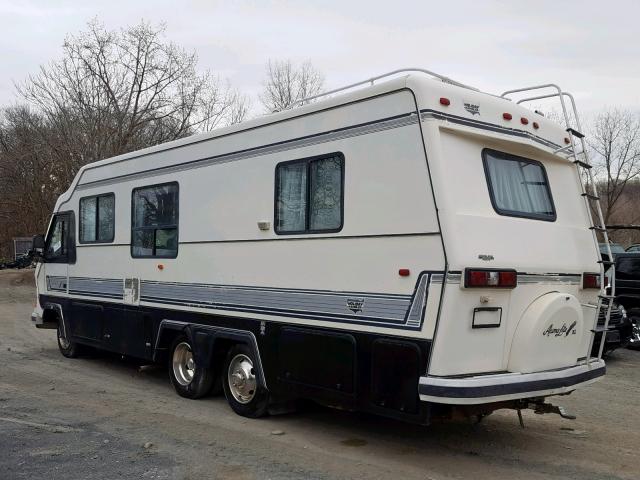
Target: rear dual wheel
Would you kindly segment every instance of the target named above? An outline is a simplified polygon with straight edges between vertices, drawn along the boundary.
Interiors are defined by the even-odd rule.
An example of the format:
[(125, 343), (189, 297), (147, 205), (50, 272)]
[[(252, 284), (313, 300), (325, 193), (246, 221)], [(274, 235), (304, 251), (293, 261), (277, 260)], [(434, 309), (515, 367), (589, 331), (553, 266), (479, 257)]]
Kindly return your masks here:
[(257, 377), (256, 368), (257, 363), (253, 351), (245, 345), (239, 344), (231, 347), (226, 357), (222, 380), (225, 396), (231, 408), (239, 415), (251, 418), (258, 418), (266, 415), (268, 404), (268, 392), (260, 385)]
[[(245, 345), (239, 344), (231, 347), (226, 356), (220, 378), (225, 396), (231, 408), (239, 415), (251, 418), (259, 418), (267, 413), (268, 395), (265, 389), (259, 385), (255, 369), (256, 361), (253, 351)], [(179, 336), (173, 343), (170, 351), (169, 364), (169, 375), (173, 386), (177, 393), (186, 398), (196, 399), (205, 396), (211, 391), (216, 379), (216, 375), (211, 367), (197, 364), (190, 341), (184, 336)]]
[(193, 352), (192, 346), (189, 340), (184, 336), (180, 336), (174, 340), (170, 351), (169, 362), (169, 374), (171, 382), (174, 388), (179, 395), (186, 398), (196, 399), (204, 396), (209, 393), (213, 384), (214, 376), (211, 369), (203, 365), (197, 365)]

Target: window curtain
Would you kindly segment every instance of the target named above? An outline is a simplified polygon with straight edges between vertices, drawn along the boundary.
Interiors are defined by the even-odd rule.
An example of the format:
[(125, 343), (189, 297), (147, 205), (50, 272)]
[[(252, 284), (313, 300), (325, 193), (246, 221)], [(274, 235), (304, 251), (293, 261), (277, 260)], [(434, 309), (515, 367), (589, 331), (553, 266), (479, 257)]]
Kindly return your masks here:
[(502, 210), (543, 215), (553, 215), (553, 209), (548, 190), (548, 186), (541, 167), (534, 163), (501, 159), (488, 156), (487, 161), (488, 171), (494, 198), (497, 207)]
[(306, 227), (307, 172), (307, 163), (296, 163), (298, 164), (283, 165), (279, 168), (278, 183), (277, 212), (278, 230), (288, 232), (304, 231)]

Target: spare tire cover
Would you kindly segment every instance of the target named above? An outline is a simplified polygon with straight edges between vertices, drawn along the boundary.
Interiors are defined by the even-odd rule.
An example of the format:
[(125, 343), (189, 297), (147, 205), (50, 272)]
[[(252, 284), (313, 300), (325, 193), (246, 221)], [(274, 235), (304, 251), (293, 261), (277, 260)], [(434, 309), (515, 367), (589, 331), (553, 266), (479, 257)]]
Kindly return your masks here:
[(571, 366), (575, 365), (578, 358), (582, 357), (587, 353), (582, 351), (584, 328), (583, 312), (580, 303), (573, 295), (556, 292), (552, 292), (539, 297), (530, 304), (523, 314), (516, 329), (512, 342), (508, 364), (508, 371), (513, 372), (527, 373)]

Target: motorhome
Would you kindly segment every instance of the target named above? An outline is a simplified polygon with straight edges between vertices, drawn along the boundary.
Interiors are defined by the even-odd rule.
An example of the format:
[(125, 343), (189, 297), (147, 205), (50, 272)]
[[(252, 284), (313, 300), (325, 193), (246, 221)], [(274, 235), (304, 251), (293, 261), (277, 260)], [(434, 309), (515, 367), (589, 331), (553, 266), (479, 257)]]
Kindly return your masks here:
[(37, 327), (56, 329), (61, 354), (72, 358), (91, 347), (166, 365), (176, 393), (189, 398), (201, 398), (221, 386), (232, 409), (241, 416), (260, 417), (272, 407), (302, 398), (345, 409), (365, 411), (421, 423), (457, 410), (479, 415), (500, 408), (552, 410), (545, 397), (567, 394), (600, 378), (606, 371), (602, 358), (589, 355), (599, 311), (603, 268), (597, 237), (607, 232), (591, 218), (597, 195), (585, 191), (582, 175), (590, 167), (579, 147), (584, 138), (575, 124), (562, 126), (521, 103), (550, 96), (560, 101), (568, 121), (574, 98), (552, 84), (514, 90), (501, 96), (488, 94), (426, 70), (406, 68), (312, 98), (291, 109), (220, 129), (82, 166), (68, 190), (57, 201), (46, 237), (34, 242), (44, 248), (37, 270), (37, 304), (31, 318)]

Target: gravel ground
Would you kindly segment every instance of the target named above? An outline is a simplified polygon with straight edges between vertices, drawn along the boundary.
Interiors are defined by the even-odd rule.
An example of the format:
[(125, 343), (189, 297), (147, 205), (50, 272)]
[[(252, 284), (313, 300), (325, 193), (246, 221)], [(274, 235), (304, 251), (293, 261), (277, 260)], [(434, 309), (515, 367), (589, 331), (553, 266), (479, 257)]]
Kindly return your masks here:
[(524, 412), (525, 429), (520, 429), (515, 412), (498, 411), (476, 426), (466, 422), (450, 422), (423, 428), (380, 418), (309, 406), (298, 412), (254, 421), (234, 415), (221, 396), (191, 402), (174, 394), (163, 367), (143, 367), (110, 355), (70, 360), (58, 354), (54, 331), (34, 329), (29, 319), (33, 301), (32, 271), (0, 271), (0, 478), (4, 480), (23, 479), (71, 480), (76, 479), (333, 479), (352, 478), (453, 479), (462, 478), (485, 479), (640, 479), (640, 422), (635, 415), (640, 394), (640, 352), (619, 350), (608, 361), (608, 374), (603, 380), (570, 395), (553, 400), (579, 417), (574, 422), (555, 416)]

